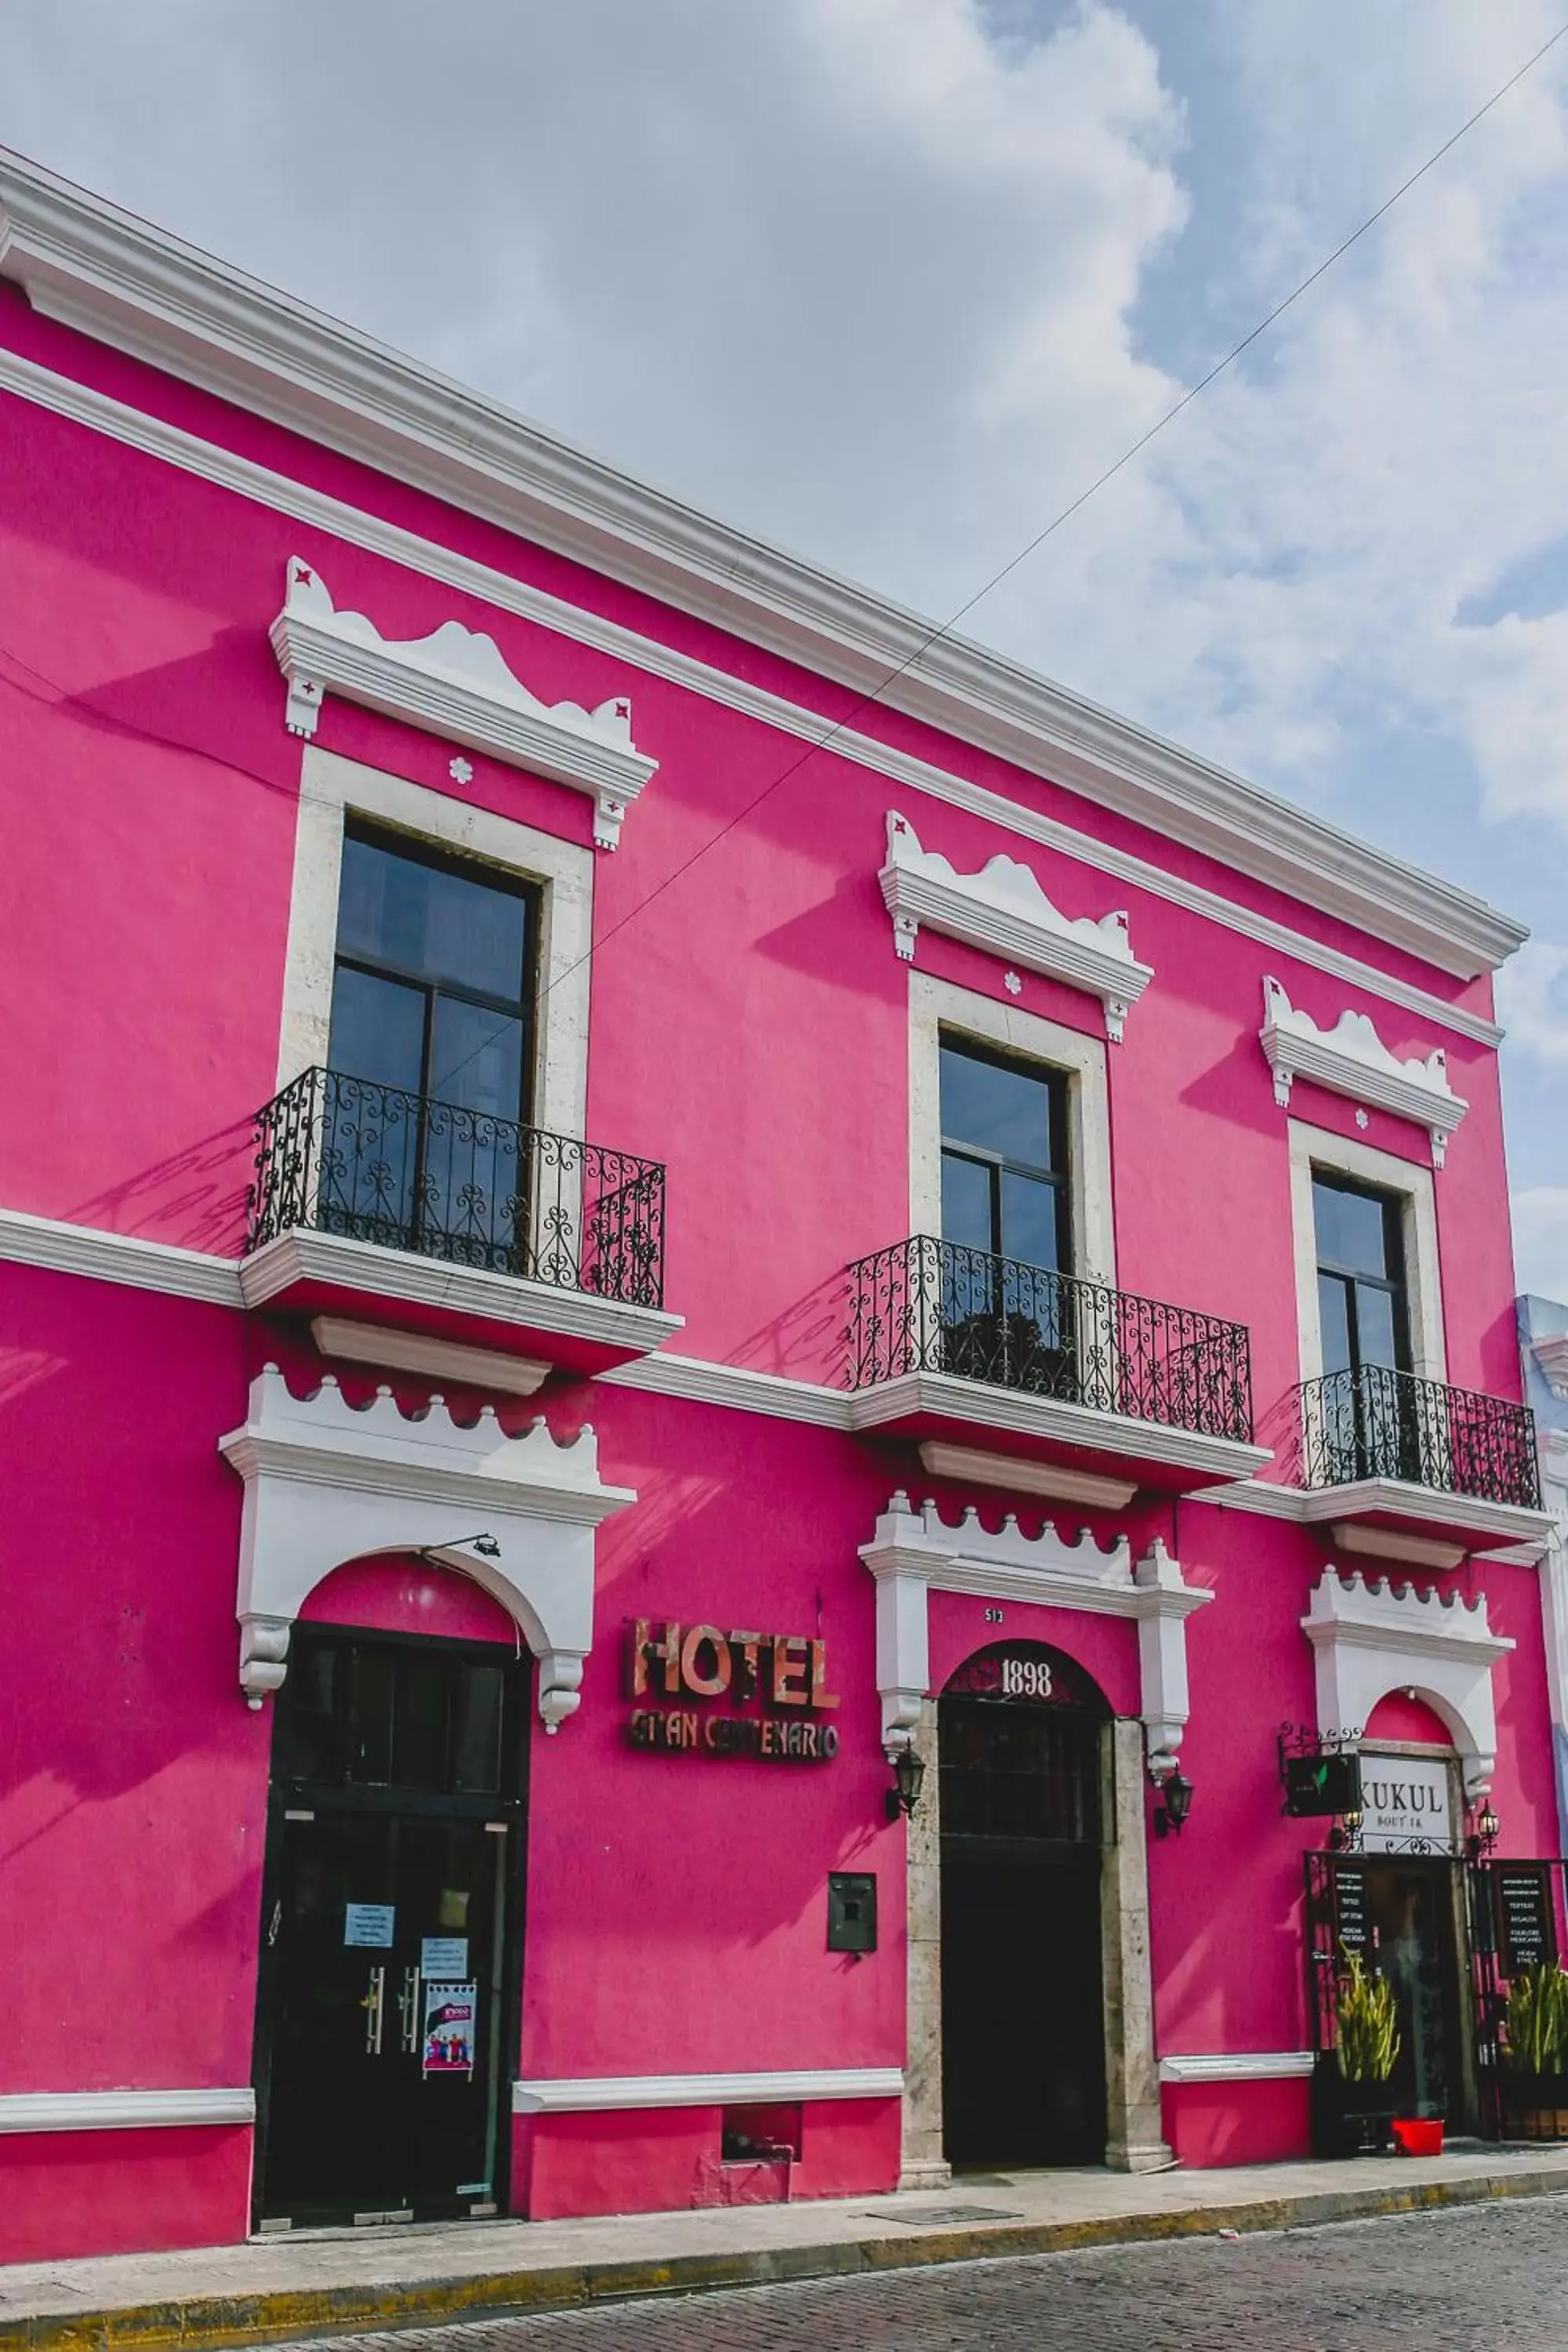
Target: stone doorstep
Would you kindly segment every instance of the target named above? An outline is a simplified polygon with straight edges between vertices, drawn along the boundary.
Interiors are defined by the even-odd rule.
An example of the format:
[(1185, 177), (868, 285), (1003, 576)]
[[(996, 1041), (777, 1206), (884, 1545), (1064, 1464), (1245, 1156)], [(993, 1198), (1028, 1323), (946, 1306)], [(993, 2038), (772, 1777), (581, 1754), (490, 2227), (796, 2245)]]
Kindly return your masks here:
[[(127, 2258), (140, 2277), (163, 2266), (174, 2293), (94, 2306), (87, 2294), (75, 2308), (8, 2309), (0, 2317), (0, 2352), (162, 2352), (162, 2347), (187, 2352), (372, 2330), (384, 2331), (567, 2309), (666, 2294), (857, 2275), (941, 2263), (1066, 2252), (1186, 2236), (1276, 2231), (1505, 2200), (1568, 2196), (1568, 2152), (1555, 2163), (1521, 2161), (1437, 2174), (1391, 2158), (1346, 2162), (1347, 2185), (1051, 2219), (982, 2221), (950, 2226), (951, 2201), (922, 2229), (917, 2216), (878, 2212), (857, 2200), (827, 2209), (874, 2226), (844, 2237), (601, 2260), (545, 2259), (530, 2266), (384, 2280), (363, 2278), (222, 2293), (178, 2293), (176, 2276), (192, 2253)], [(34, 2265), (41, 2300), (56, 2303), (74, 2264)], [(293, 2242), (302, 2255), (342, 2238), (322, 2232), (261, 2241), (270, 2252)], [(368, 2238), (384, 2252), (389, 2232), (374, 2231)]]

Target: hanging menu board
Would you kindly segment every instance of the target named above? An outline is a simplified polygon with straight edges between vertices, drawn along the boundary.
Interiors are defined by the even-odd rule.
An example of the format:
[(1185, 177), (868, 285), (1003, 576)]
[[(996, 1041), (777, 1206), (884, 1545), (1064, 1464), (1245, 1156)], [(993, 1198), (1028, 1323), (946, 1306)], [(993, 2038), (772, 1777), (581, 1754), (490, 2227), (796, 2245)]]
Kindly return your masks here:
[(1369, 1948), (1364, 1875), (1359, 1866), (1341, 1864), (1334, 1871), (1334, 1910), (1336, 1942), (1348, 1954), (1364, 1954)]
[(1556, 1958), (1549, 1871), (1541, 1865), (1500, 1865), (1494, 1868), (1493, 1876), (1500, 1932), (1502, 1970), (1510, 1979), (1520, 1969), (1552, 1961)]

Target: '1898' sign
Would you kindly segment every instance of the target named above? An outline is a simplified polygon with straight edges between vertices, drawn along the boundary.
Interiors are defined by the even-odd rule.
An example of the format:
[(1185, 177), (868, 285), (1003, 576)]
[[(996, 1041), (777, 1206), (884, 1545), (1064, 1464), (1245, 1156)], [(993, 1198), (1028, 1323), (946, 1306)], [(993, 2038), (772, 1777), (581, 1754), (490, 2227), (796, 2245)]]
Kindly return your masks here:
[(963, 1663), (945, 1686), (950, 1693), (1035, 1704), (1103, 1709), (1103, 1700), (1089, 1677), (1069, 1656), (1038, 1643), (994, 1643)]

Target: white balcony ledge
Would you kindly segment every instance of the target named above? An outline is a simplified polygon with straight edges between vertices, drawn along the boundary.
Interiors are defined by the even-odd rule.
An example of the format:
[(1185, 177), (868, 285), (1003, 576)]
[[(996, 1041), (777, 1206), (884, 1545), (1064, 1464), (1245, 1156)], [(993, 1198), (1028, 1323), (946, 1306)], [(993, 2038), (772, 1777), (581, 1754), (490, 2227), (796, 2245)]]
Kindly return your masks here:
[[(587, 1375), (653, 1352), (684, 1327), (680, 1315), (623, 1303), (582, 1290), (526, 1280), (303, 1227), (291, 1227), (240, 1263), (240, 1289), (247, 1308), (351, 1315), (360, 1326), (384, 1323), (399, 1332), (419, 1331), (435, 1339), (542, 1360), (552, 1367)], [(400, 1350), (385, 1361), (406, 1369), (406, 1350)]]
[(1130, 1465), (1142, 1484), (1184, 1493), (1251, 1477), (1272, 1458), (1270, 1448), (1103, 1411), (944, 1373), (912, 1371), (853, 1392), (847, 1400), (849, 1424), (855, 1431), (934, 1434), (943, 1432), (986, 1432), (1010, 1439), (1019, 1454)]
[(1344, 1484), (1301, 1489), (1298, 1515), (1305, 1523), (1368, 1532), (1385, 1531), (1386, 1543), (1357, 1542), (1352, 1533), (1343, 1549), (1379, 1552), (1389, 1558), (1423, 1557), (1417, 1552), (1406, 1556), (1394, 1549), (1403, 1534), (1417, 1543), (1434, 1541), (1454, 1545), (1460, 1555), (1501, 1545), (1517, 1546), (1538, 1559), (1547, 1548), (1552, 1525), (1552, 1514), (1539, 1509), (1443, 1490), (1385, 1477), (1373, 1477)]

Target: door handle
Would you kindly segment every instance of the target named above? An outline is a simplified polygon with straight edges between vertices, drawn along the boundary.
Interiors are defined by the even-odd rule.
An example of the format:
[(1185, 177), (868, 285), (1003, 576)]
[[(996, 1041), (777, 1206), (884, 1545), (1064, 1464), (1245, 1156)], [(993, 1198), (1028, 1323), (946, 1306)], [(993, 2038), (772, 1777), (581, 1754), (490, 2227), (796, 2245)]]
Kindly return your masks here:
[(365, 2050), (368, 2054), (381, 2054), (384, 2004), (384, 1986), (385, 1969), (384, 1965), (374, 1965), (370, 1968), (367, 1992), (361, 2005), (366, 2011)]
[(403, 1986), (398, 1997), (401, 2017), (401, 2049), (406, 2053), (418, 2049), (420, 2037), (419, 1999), (422, 1971), (418, 1966), (411, 1966), (405, 1969)]

